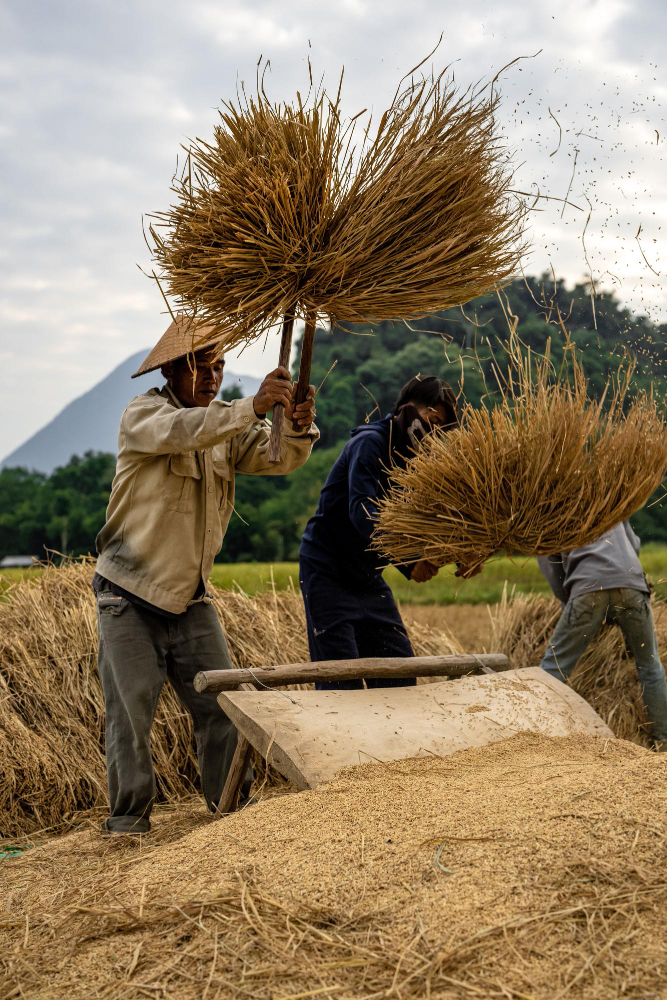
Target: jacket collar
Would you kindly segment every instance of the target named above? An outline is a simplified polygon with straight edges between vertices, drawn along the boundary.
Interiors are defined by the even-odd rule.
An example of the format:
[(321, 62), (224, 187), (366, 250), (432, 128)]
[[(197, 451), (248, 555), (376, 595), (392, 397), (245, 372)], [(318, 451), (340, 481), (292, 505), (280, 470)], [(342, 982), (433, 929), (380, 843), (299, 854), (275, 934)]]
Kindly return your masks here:
[(178, 408), (184, 408), (183, 405), (167, 383), (166, 382), (161, 392), (164, 392), (171, 403)]

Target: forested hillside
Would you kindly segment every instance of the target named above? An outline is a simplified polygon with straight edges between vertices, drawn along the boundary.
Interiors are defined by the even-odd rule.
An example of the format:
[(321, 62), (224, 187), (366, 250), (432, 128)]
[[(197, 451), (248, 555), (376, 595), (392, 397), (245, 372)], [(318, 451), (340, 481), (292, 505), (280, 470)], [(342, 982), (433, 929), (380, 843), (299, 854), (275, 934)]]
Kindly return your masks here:
[[(388, 412), (401, 385), (416, 373), (445, 376), (461, 395), (460, 401), (477, 407), (495, 387), (491, 365), (494, 356), (502, 365), (502, 345), (514, 316), (522, 342), (534, 352), (542, 353), (551, 337), (551, 354), (558, 364), (564, 343), (563, 325), (579, 350), (593, 396), (602, 393), (608, 377), (628, 353), (637, 358), (632, 390), (651, 390), (664, 399), (667, 370), (667, 326), (656, 326), (620, 307), (613, 297), (591, 298), (586, 286), (569, 289), (546, 278), (514, 282), (501, 296), (489, 295), (471, 302), (462, 310), (454, 310), (407, 325), (383, 323), (377, 328), (357, 327), (350, 331), (317, 330), (312, 380), (319, 387), (317, 421), (322, 437), (307, 465), (287, 478), (238, 476), (236, 508), (219, 560), (227, 562), (254, 560), (265, 561), (295, 558), (304, 524), (316, 507), (319, 491), (328, 471), (353, 426)], [(75, 459), (48, 477), (25, 470), (3, 469), (0, 473), (0, 556), (11, 553), (42, 554), (45, 547), (78, 553), (93, 550), (95, 534), (102, 524), (113, 471), (112, 456), (90, 455)], [(645, 541), (667, 541), (667, 509), (658, 501), (637, 514), (632, 522)]]

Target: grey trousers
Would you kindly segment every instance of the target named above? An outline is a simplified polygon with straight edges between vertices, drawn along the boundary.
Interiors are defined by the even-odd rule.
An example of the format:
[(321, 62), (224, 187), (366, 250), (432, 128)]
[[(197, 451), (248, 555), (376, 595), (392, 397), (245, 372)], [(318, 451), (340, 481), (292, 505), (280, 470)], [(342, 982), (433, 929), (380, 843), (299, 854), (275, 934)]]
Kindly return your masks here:
[(567, 680), (579, 659), (593, 640), (605, 620), (619, 627), (633, 655), (650, 725), (649, 734), (658, 742), (667, 741), (667, 679), (660, 659), (649, 594), (631, 588), (594, 591), (572, 598), (565, 607), (547, 647), (541, 666), (556, 679)]
[(177, 619), (160, 616), (109, 592), (97, 594), (98, 634), (98, 668), (104, 692), (106, 716), (106, 754), (110, 815), (102, 827), (109, 832), (147, 832), (150, 828), (150, 816), (156, 793), (155, 778), (150, 748), (150, 733), (161, 689), (168, 678), (193, 721), (203, 792), (208, 806), (213, 811), (220, 797), (236, 745), (236, 729), (220, 708), (214, 694), (196, 692), (192, 684), (197, 671), (232, 667), (225, 639), (214, 606), (201, 602), (192, 605)]

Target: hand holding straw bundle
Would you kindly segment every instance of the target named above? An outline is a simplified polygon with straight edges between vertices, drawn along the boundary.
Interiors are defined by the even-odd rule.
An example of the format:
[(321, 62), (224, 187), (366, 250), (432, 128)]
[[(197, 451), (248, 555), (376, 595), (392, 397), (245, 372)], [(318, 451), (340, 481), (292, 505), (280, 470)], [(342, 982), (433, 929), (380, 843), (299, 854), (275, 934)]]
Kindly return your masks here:
[(524, 207), (510, 192), (511, 172), (495, 126), (496, 95), (487, 87), (462, 93), (442, 74), (434, 80), (414, 79), (398, 90), (372, 137), (370, 121), (357, 151), (354, 142), (354, 120), (342, 123), (340, 87), (335, 100), (316, 88), (305, 101), (273, 105), (259, 83), (257, 97), (223, 105), (212, 144), (198, 140), (189, 147), (186, 168), (174, 187), (176, 204), (155, 216), (150, 230), (160, 274), (156, 276), (181, 309), (218, 326), (223, 350), (253, 341), (283, 322), (280, 363), (289, 364), (293, 320), (306, 320), (298, 392), (307, 391), (316, 317), (327, 317), (334, 324), (414, 318), (467, 301), (511, 277), (521, 256)]
[(395, 564), (425, 558), (439, 566), (456, 563), (473, 569), (497, 552), (546, 555), (587, 545), (640, 508), (660, 484), (667, 469), (667, 425), (652, 399), (642, 395), (627, 405), (627, 391), (632, 369), (628, 368), (607, 402), (589, 400), (582, 370), (575, 358), (572, 383), (561, 377), (550, 377), (548, 360), (542, 361), (532, 375), (530, 358), (520, 359), (515, 352), (502, 400), (491, 408), (464, 407), (461, 427), (444, 434), (430, 434), (405, 469), (396, 471), (390, 490), (381, 505), (373, 546)]

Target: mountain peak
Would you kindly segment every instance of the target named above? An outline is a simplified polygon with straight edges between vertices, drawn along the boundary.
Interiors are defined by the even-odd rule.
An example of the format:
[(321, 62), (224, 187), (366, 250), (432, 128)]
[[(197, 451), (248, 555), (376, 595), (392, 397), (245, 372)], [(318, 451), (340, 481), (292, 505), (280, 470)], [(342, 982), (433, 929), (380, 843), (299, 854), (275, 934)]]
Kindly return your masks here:
[[(130, 400), (154, 387), (159, 387), (164, 381), (159, 372), (150, 372), (133, 380), (129, 377), (136, 371), (148, 352), (146, 348), (131, 356), (87, 392), (75, 399), (47, 424), (11, 453), (0, 463), (0, 467), (24, 467), (49, 474), (57, 467), (66, 464), (73, 455), (82, 455), (87, 451), (95, 451), (116, 453), (119, 423), (123, 411)], [(223, 384), (224, 389), (236, 384), (245, 395), (254, 395), (262, 380), (252, 376), (240, 375), (226, 369)]]

